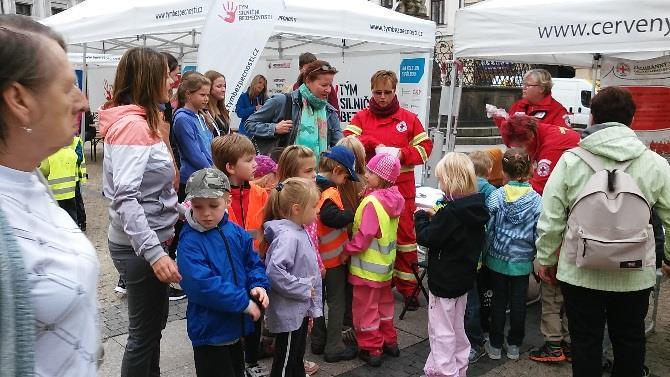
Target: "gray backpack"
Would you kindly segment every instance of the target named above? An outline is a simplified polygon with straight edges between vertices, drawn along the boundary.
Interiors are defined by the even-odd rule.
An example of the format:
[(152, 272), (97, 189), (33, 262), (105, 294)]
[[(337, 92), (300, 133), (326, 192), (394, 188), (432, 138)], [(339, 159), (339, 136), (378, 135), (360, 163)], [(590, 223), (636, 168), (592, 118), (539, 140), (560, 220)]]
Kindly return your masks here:
[(633, 160), (625, 161), (617, 164), (610, 170), (605, 169), (601, 158), (578, 146), (567, 151), (577, 156), (593, 169), (594, 173), (584, 186), (570, 209), (560, 258), (581, 268), (596, 270), (621, 271), (640, 270), (646, 267), (655, 267), (655, 243), (652, 225), (650, 224), (651, 210), (650, 205), (631, 176), (625, 172)]

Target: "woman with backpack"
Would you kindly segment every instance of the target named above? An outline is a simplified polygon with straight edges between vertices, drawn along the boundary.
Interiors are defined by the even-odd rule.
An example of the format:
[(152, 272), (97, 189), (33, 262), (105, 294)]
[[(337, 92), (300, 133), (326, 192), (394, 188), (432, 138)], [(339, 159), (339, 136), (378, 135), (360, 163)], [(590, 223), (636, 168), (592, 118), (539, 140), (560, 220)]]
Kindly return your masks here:
[(248, 136), (253, 140), (259, 153), (268, 155), (275, 147), (284, 147), (294, 144), (302, 145), (311, 149), (317, 157), (324, 151), (335, 145), (343, 137), (339, 119), (336, 111), (327, 101), (329, 93), (332, 89), (332, 82), (337, 70), (325, 61), (317, 60), (305, 66), (304, 83), (296, 90), (288, 94), (279, 94), (272, 97), (257, 111), (249, 117), (244, 125)]

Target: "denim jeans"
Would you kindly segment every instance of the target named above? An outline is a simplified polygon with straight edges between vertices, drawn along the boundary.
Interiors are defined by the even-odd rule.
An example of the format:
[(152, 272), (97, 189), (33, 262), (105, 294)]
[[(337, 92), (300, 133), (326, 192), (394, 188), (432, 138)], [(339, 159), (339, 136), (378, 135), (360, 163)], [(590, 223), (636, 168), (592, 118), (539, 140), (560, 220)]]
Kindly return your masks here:
[(510, 276), (491, 271), (491, 284), (493, 291), (490, 340), (493, 347), (498, 348), (502, 347), (504, 339), (504, 333), (506, 318), (506, 310), (509, 303), (510, 313), (510, 329), (507, 338), (508, 345), (521, 346), (525, 333), (526, 303), (527, 292), (529, 283), (529, 275), (515, 276)]
[(167, 320), (169, 306), (167, 284), (160, 282), (155, 275), (152, 268), (144, 258), (137, 256), (131, 246), (121, 245), (108, 241), (110, 253), (115, 266), (125, 278), (127, 294), (129, 326), (128, 338), (121, 366), (121, 377), (160, 377), (160, 348), (161, 332), (165, 327)]
[(467, 294), (467, 302), (465, 312), (464, 325), (467, 336), (472, 348), (481, 348), (484, 344), (484, 333), (481, 325), (480, 310), (480, 303), (478, 287), (477, 287), (476, 280), (473, 287)]

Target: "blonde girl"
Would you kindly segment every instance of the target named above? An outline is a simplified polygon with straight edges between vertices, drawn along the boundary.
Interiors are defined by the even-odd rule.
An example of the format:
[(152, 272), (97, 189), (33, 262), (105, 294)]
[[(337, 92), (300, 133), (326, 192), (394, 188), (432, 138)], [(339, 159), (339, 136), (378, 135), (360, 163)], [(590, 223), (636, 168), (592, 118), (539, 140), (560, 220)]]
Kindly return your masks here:
[(174, 117), (174, 134), (179, 153), (181, 163), (180, 173), (179, 200), (183, 201), (185, 197), (185, 184), (193, 173), (198, 170), (211, 167), (212, 163), (211, 142), (214, 137), (201, 113), (208, 106), (211, 84), (210, 80), (200, 73), (194, 72), (183, 78), (179, 88), (179, 92), (184, 101), (184, 106), (176, 111)]
[(214, 137), (218, 136), (222, 136), (230, 133), (230, 119), (229, 112), (225, 106), (226, 83), (226, 79), (224, 75), (214, 70), (208, 70), (204, 75), (211, 83), (208, 105), (204, 110), (204, 115), (208, 125), (213, 133)]
[(489, 218), (483, 194), (477, 192), (477, 181), (473, 163), (467, 155), (450, 151), (435, 166), (440, 189), (444, 192), (444, 199), (439, 201), (433, 210), (418, 210), (415, 214), (415, 228), (418, 244), (428, 247), (429, 315), (429, 339), (431, 350), (424, 368), (425, 376), (466, 376), (470, 346), (464, 327), (464, 317), (467, 299), (467, 293), (474, 285), (479, 257), (485, 241), (485, 225)]
[(356, 160), (355, 169), (360, 181), (357, 182), (349, 180), (346, 183), (339, 187), (345, 209), (349, 209), (355, 211), (360, 203), (361, 198), (360, 194), (365, 184), (364, 176), (366, 171), (366, 155), (364, 146), (356, 136), (351, 135), (341, 139), (337, 144), (347, 148), (353, 152)]
[(318, 213), (319, 192), (314, 181), (301, 178), (289, 178), (279, 183), (270, 196), (265, 209), (264, 237), (269, 247), (265, 261), (267, 274), (272, 288), (270, 295), (273, 305), (268, 308), (266, 314), (266, 324), (270, 332), (276, 334), (275, 353), (270, 376), (305, 377), (304, 355), (309, 318), (322, 316), (321, 279), (317, 258), (304, 226), (315, 221)]
[(248, 136), (245, 129), (245, 123), (248, 117), (258, 110), (264, 105), (268, 98), (267, 85), (267, 79), (262, 75), (256, 75), (252, 80), (248, 90), (240, 95), (235, 109), (237, 116), (241, 119), (239, 132), (244, 135)]

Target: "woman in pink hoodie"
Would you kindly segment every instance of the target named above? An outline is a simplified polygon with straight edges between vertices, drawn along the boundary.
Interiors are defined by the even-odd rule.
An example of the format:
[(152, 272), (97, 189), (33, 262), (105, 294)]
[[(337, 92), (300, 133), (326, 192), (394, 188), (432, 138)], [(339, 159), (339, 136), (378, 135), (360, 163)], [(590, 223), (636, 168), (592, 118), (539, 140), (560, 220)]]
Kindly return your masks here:
[(400, 163), (398, 159), (388, 154), (377, 154), (367, 164), (366, 178), (368, 190), (373, 190), (361, 202), (356, 212), (354, 222), (354, 234), (344, 251), (351, 256), (349, 271), (349, 281), (353, 286), (353, 321), (360, 352), (359, 356), (371, 366), (380, 367), (382, 352), (394, 357), (399, 357), (396, 331), (393, 324), (394, 310), (394, 300), (391, 288), (396, 251), (396, 242), (399, 217), (404, 207), (404, 199), (394, 182), (400, 174)]
[(108, 240), (111, 257), (125, 282), (128, 302), (129, 334), (121, 369), (121, 376), (140, 376), (159, 375), (160, 343), (162, 329), (166, 323), (168, 312), (168, 283), (181, 281), (176, 264), (168, 255), (166, 249), (174, 236), (174, 226), (177, 220), (177, 196), (173, 184), (175, 173), (172, 156), (161, 135), (163, 118), (159, 104), (169, 101), (168, 92), (172, 82), (165, 56), (150, 48), (134, 48), (127, 51), (120, 60), (116, 73), (113, 98), (99, 110), (102, 135), (105, 139), (103, 170), (103, 194), (110, 199)]

